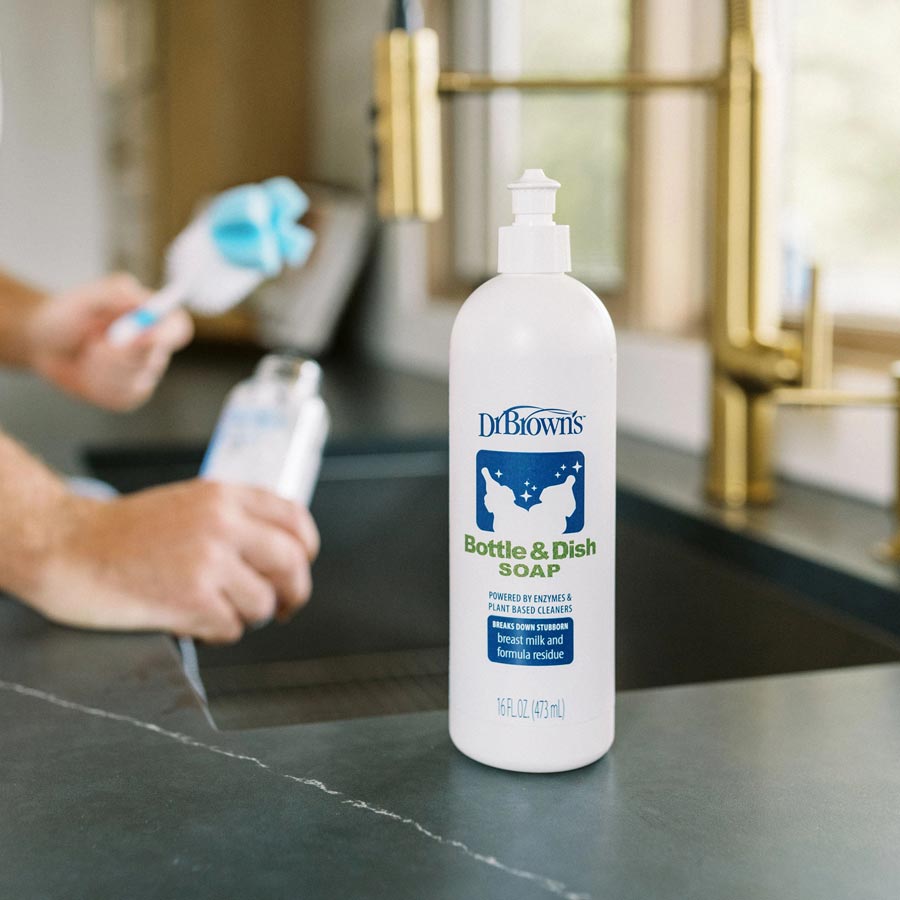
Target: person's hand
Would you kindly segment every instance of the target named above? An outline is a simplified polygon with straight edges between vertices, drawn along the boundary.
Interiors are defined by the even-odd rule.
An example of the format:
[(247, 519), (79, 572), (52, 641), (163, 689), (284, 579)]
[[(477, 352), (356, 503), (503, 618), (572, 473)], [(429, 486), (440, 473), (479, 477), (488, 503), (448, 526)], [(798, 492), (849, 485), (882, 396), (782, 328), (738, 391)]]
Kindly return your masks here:
[(118, 274), (49, 298), (38, 306), (32, 316), (28, 330), (31, 366), (45, 378), (67, 392), (101, 407), (118, 411), (135, 409), (150, 397), (167, 366), (171, 355), (190, 341), (193, 331), (192, 319), (182, 310), (175, 310), (127, 345), (119, 347), (111, 345), (105, 338), (106, 329), (116, 318), (144, 302), (151, 293), (130, 275)]
[(141, 492), (107, 502), (69, 496), (61, 503), (36, 588), (26, 600), (49, 619), (63, 624), (113, 630), (159, 630), (217, 643), (238, 641), (246, 626), (265, 622), (275, 616), (283, 622), (308, 601), (311, 591), (310, 563), (318, 553), (319, 535), (308, 510), (263, 489), (195, 480)]

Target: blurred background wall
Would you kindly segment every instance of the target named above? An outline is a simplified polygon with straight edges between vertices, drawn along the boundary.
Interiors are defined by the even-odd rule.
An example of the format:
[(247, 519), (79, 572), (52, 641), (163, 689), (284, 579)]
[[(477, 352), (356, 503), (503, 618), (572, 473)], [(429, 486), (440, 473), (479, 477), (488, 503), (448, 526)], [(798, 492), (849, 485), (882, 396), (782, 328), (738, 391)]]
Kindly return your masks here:
[(0, 144), (0, 262), (27, 278), (57, 288), (89, 278), (104, 270), (107, 260), (107, 212), (103, 190), (104, 172), (101, 105), (93, 73), (92, 52), (92, 0), (4, 0), (0, 5), (0, 61), (3, 85), (3, 132)]
[(0, 6), (0, 56), (3, 80), (4, 124), (0, 155), (0, 263), (55, 289), (96, 275), (109, 266), (125, 265), (152, 275), (157, 253), (188, 217), (198, 197), (231, 184), (279, 173), (366, 191), (373, 180), (370, 146), (371, 40), (386, 19), (386, 2), (267, 0), (262, 4), (233, 0), (116, 0), (5, 0)]

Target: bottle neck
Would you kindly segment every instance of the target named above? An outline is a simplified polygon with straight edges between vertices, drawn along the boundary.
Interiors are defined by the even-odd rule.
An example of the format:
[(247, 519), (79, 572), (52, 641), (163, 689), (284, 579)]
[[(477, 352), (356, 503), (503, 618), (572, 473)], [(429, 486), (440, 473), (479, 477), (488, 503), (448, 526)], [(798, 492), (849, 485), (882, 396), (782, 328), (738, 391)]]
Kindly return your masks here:
[(272, 353), (265, 356), (258, 365), (253, 377), (259, 383), (267, 383), (279, 384), (292, 394), (298, 397), (314, 396), (318, 394), (321, 381), (321, 369), (315, 361), (297, 355), (285, 353)]
[[(498, 272), (502, 274), (561, 274), (571, 271), (571, 259), (569, 229), (567, 225), (554, 224), (551, 215), (519, 213), (516, 217), (516, 224), (499, 228)], [(532, 223), (524, 220), (541, 220)]]

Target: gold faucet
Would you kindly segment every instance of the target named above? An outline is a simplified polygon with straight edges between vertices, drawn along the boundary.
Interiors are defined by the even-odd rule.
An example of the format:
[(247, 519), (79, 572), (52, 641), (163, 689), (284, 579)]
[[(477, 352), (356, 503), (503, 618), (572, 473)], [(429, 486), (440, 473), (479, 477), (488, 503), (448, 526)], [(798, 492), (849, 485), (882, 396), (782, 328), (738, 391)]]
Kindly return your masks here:
[[(814, 270), (801, 339), (781, 327), (778, 293), (764, 284), (766, 234), (770, 232), (772, 211), (764, 187), (765, 74), (756, 33), (753, 0), (727, 0), (724, 62), (717, 73), (668, 78), (634, 72), (592, 77), (498, 77), (488, 74), (438, 70), (438, 37), (432, 29), (394, 30), (377, 38), (375, 58), (376, 129), (379, 173), (378, 208), (382, 218), (415, 217), (429, 222), (441, 217), (439, 96), (509, 89), (524, 91), (612, 91), (636, 94), (667, 90), (697, 90), (711, 95), (716, 103), (716, 197), (714, 219), (714, 286), (709, 329), (713, 363), (710, 440), (705, 490), (711, 499), (730, 507), (769, 503), (774, 499), (773, 440), (776, 407), (780, 404), (813, 407), (875, 405), (900, 407), (900, 368), (894, 369), (895, 393), (869, 396), (836, 390), (831, 387), (832, 327), (820, 301), (818, 272)], [(900, 561), (900, 531), (894, 539), (879, 548), (880, 557)], [(900, 520), (900, 416), (898, 412), (897, 516)]]

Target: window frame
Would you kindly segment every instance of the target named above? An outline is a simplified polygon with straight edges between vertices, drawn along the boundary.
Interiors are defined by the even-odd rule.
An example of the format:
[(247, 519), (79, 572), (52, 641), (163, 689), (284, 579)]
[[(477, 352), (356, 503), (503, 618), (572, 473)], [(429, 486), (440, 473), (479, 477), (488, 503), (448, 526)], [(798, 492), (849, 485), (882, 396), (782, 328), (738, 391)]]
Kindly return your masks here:
[[(611, 304), (619, 333), (619, 427), (628, 432), (699, 453), (705, 452), (709, 434), (708, 418), (710, 358), (708, 342), (696, 336), (705, 325), (709, 288), (707, 274), (689, 297), (696, 312), (686, 320), (671, 320), (674, 305), (671, 293), (661, 290), (657, 305), (636, 315), (616, 314), (615, 300)], [(373, 295), (363, 308), (367, 313), (362, 325), (369, 352), (384, 363), (445, 379), (447, 374), (450, 331), (458, 309), (461, 287), (433, 286), (427, 245), (442, 228), (417, 222), (385, 222), (368, 289)], [(874, 409), (779, 410), (775, 465), (781, 475), (887, 506), (894, 499), (894, 410)], [(884, 363), (886, 353), (900, 347), (900, 337), (881, 332), (878, 352), (856, 350), (861, 333), (838, 325), (836, 385), (851, 390), (876, 393), (893, 389)], [(699, 63), (721, 49), (721, 25), (707, 15), (697, 28), (698, 40), (692, 50)], [(710, 228), (710, 201), (691, 231), (691, 252), (703, 252), (709, 260), (713, 249), (703, 230)], [(667, 0), (632, 0), (641, 5), (646, 27), (664, 29)], [(634, 166), (665, 165), (647, 133), (646, 145)], [(692, 0), (699, 15), (711, 9), (705, 0)], [(638, 255), (634, 265), (651, 266), (649, 254)], [(695, 164), (703, 171), (709, 158), (696, 155)], [(639, 330), (631, 329), (632, 318), (644, 319)], [(675, 208), (682, 192), (667, 200)], [(638, 237), (645, 242), (652, 240), (650, 231)], [(715, 132), (709, 127), (708, 141), (712, 141)], [(646, 124), (642, 121), (633, 123), (638, 130)], [(656, 60), (644, 59), (647, 68)]]

